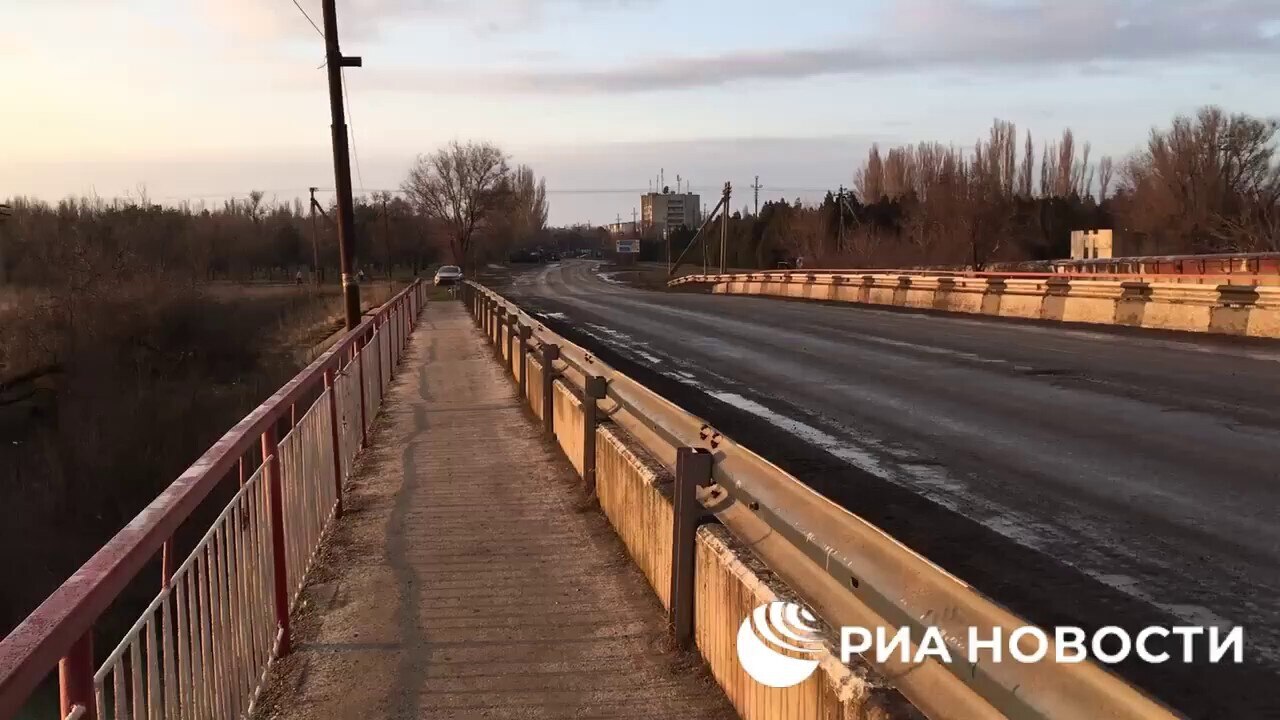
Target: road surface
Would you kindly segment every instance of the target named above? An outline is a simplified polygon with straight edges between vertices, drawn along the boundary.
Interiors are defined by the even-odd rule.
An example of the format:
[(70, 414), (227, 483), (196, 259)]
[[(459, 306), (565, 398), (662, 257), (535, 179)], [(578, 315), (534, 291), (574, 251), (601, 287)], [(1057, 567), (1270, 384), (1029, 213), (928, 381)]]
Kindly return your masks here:
[(1122, 664), (1117, 671), (1191, 717), (1280, 717), (1280, 534), (1280, 344), (907, 312), (845, 305), (633, 289), (596, 261), (570, 261), (518, 271), (501, 290), (568, 336), (697, 414), (1015, 611), (1043, 625), (1191, 625), (1244, 626), (1246, 659), (1244, 665)]

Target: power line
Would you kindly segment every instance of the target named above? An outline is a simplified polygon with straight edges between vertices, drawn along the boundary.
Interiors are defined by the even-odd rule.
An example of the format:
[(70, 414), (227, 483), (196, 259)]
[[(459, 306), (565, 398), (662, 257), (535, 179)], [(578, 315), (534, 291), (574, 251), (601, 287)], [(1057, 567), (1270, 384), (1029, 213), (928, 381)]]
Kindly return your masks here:
[(345, 68), (342, 68), (342, 83), (347, 112), (347, 123), (350, 135), (352, 156), (356, 166), (357, 177), (361, 192), (365, 191), (355, 138), (354, 124), (349, 96), (347, 88), (347, 82), (345, 78)]
[(310, 17), (303, 7), (298, 2), (298, 0), (292, 0), (293, 4), (310, 24), (320, 37), (324, 37), (323, 31), (319, 27)]

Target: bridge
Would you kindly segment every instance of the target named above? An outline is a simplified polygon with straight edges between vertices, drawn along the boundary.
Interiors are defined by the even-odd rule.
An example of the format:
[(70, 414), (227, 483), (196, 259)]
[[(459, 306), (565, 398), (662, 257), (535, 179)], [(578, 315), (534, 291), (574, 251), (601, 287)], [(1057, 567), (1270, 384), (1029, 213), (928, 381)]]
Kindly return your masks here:
[[(653, 301), (600, 280), (590, 263), (565, 263), (497, 288), (468, 282), (457, 301), (427, 302), (422, 284), (412, 285), (343, 338), (231, 430), (0, 643), (0, 718), (14, 717), (55, 667), (63, 718), (393, 717), (1166, 718), (1188, 706), (1144, 676), (1092, 663), (966, 661), (963, 649), (969, 633), (1008, 635), (1037, 621), (1013, 604), (962, 581), (872, 520), (876, 510), (836, 501), (819, 478), (799, 478), (715, 421), (695, 414), (634, 360), (652, 347), (635, 341), (607, 346), (572, 330), (563, 314), (612, 306), (645, 322)], [(754, 676), (736, 649), (757, 607), (794, 602), (813, 614), (813, 635), (797, 657), (814, 659), (812, 675), (787, 687), (771, 687)], [(840, 627), (919, 631), (936, 628), (957, 657), (840, 657)], [(159, 592), (126, 632), (107, 638), (101, 618), (129, 587), (152, 581)], [(564, 272), (576, 274), (558, 302), (531, 290)], [(663, 314), (669, 321), (699, 311), (676, 304)], [(581, 325), (621, 335), (619, 323)], [(1178, 683), (1206, 668), (1175, 671)]]

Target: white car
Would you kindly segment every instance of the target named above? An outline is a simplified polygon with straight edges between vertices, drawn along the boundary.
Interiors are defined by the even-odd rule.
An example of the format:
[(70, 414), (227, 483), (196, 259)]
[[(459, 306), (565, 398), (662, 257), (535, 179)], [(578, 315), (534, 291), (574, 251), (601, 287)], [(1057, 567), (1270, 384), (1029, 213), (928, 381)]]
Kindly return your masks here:
[(446, 265), (439, 268), (435, 274), (433, 283), (437, 286), (444, 286), (456, 284), (463, 280), (463, 274), (460, 268), (454, 265)]

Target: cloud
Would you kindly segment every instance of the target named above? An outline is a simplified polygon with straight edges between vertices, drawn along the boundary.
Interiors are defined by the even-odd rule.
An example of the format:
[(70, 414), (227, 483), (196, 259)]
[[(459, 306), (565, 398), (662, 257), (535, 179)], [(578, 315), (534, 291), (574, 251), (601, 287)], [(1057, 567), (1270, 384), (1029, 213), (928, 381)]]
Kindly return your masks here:
[(734, 52), (702, 57), (677, 57), (599, 68), (503, 68), (478, 71), (455, 69), (428, 72), (406, 69), (369, 75), (373, 86), (389, 89), (459, 92), (563, 94), (619, 93), (684, 89), (722, 85), (741, 80), (796, 79), (835, 74), (904, 72), (943, 68), (962, 71), (1065, 66), (1097, 69), (1105, 65), (1232, 56), (1267, 56), (1280, 54), (1280, 38), (1273, 30), (1280, 18), (1280, 5), (1273, 0), (1033, 0), (1020, 2), (981, 0), (898, 0), (871, 34), (833, 47)]

